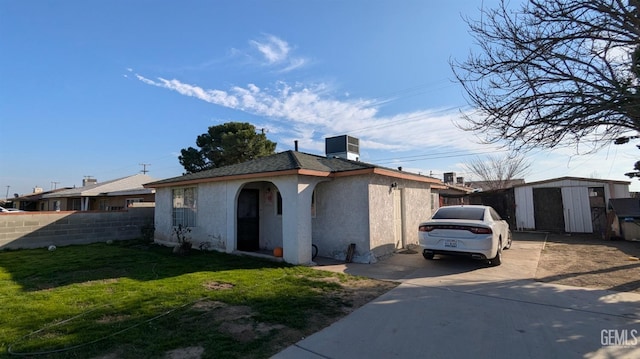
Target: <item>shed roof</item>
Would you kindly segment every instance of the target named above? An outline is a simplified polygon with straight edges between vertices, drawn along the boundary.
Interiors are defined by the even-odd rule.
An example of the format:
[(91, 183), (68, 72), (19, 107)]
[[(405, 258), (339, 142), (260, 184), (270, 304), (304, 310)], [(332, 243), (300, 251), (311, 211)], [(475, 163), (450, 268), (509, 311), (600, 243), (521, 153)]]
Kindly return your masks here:
[(288, 175), (295, 174), (325, 177), (334, 177), (373, 173), (399, 178), (408, 179), (436, 184), (441, 184), (440, 180), (430, 177), (386, 168), (363, 162), (334, 157), (330, 158), (289, 150), (272, 155), (237, 164), (212, 169), (157, 181), (145, 184), (145, 187), (152, 188), (226, 180), (230, 179)]
[(514, 185), (513, 187), (521, 187), (549, 183), (562, 181), (567, 180), (587, 182), (612, 183), (615, 184), (622, 184), (629, 185), (632, 183), (628, 181), (615, 180), (603, 179), (590, 178), (574, 177), (567, 176), (533, 182)]

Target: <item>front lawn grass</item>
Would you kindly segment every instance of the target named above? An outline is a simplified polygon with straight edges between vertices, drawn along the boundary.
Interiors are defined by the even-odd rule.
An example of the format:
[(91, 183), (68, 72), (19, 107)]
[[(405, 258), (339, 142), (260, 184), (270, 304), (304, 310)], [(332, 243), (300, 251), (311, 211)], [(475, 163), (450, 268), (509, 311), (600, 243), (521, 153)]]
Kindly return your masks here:
[(124, 241), (116, 243), (61, 247), (54, 251), (43, 249), (0, 252), (0, 358), (18, 357), (59, 358), (159, 358), (170, 354), (177, 357), (226, 358), (266, 358), (343, 316), (362, 302), (362, 296), (356, 302), (357, 288), (366, 288), (370, 300), (390, 289), (394, 284), (253, 258), (210, 252), (192, 251), (188, 256), (177, 256), (168, 248), (138, 241)]

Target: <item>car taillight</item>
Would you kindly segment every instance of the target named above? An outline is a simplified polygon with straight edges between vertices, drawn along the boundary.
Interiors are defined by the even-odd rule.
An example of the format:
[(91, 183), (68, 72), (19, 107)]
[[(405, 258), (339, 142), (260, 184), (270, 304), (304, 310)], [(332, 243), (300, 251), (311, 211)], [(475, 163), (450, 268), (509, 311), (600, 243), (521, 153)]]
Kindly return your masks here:
[(475, 234), (492, 234), (492, 230), (490, 228), (480, 227), (470, 227), (468, 230)]
[(491, 228), (483, 227), (476, 227), (460, 225), (447, 225), (438, 224), (434, 225), (419, 225), (419, 232), (430, 232), (434, 230), (462, 230), (469, 231), (475, 234), (491, 234), (493, 233)]

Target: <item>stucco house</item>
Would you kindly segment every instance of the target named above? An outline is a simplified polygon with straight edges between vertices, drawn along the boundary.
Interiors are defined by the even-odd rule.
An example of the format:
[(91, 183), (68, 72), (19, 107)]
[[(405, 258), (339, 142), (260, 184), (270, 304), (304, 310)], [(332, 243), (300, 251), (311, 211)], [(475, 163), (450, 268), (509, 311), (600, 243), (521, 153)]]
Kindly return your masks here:
[(47, 200), (43, 200), (43, 196), (66, 190), (71, 189), (70, 187), (64, 188), (60, 188), (48, 191), (44, 191), (42, 187), (35, 187), (32, 193), (26, 195), (18, 196), (12, 199), (13, 207), (22, 210), (29, 211), (48, 210), (47, 206), (48, 202)]
[(41, 198), (38, 205), (38, 210), (49, 211), (65, 211), (74, 210), (79, 211), (96, 210), (105, 211), (122, 210), (135, 203), (145, 202), (146, 203), (153, 203), (155, 199), (155, 191), (151, 188), (145, 188), (143, 184), (156, 180), (145, 174), (136, 174), (133, 175), (103, 182), (99, 182), (95, 179), (83, 179), (83, 187), (72, 188), (45, 194)]
[(145, 187), (156, 188), (155, 242), (167, 245), (176, 245), (173, 229), (180, 225), (191, 228), (190, 237), (196, 248), (203, 243), (210, 248), (228, 252), (255, 252), (272, 253), (275, 248), (282, 247), (284, 261), (294, 264), (312, 264), (312, 243), (318, 247), (320, 256), (344, 260), (351, 243), (355, 244), (354, 262), (366, 263), (375, 262), (377, 258), (417, 242), (417, 228), (420, 222), (430, 217), (433, 203), (438, 204), (438, 197), (432, 190), (441, 186), (442, 182), (434, 178), (382, 167), (358, 161), (353, 152), (331, 153), (326, 157), (291, 150), (243, 163), (148, 183)]
[(474, 190), (473, 188), (465, 186), (460, 184), (448, 183), (444, 182), (444, 187), (446, 188), (438, 190), (439, 198), (439, 207), (454, 205), (459, 205), (470, 204), (469, 200), (469, 196)]

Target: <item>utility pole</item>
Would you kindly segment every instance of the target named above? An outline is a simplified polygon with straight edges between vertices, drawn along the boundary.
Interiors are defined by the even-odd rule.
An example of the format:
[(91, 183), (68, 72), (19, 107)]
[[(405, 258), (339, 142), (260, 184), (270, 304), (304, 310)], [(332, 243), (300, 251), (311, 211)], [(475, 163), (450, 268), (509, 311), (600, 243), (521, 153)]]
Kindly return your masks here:
[(10, 187), (8, 184), (6, 187), (7, 188), (6, 192), (5, 201), (8, 200), (8, 196)]
[(52, 190), (55, 190), (57, 188), (57, 184), (61, 183), (58, 181), (53, 181), (51, 182)]
[(150, 171), (148, 169), (147, 171), (147, 166), (150, 166), (151, 164), (142, 163), (138, 164), (144, 167), (143, 168), (140, 172), (143, 172), (141, 173), (145, 174)]

